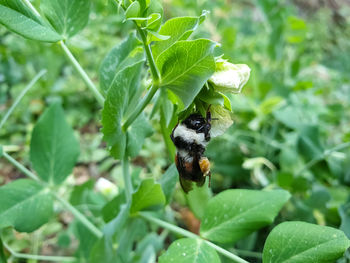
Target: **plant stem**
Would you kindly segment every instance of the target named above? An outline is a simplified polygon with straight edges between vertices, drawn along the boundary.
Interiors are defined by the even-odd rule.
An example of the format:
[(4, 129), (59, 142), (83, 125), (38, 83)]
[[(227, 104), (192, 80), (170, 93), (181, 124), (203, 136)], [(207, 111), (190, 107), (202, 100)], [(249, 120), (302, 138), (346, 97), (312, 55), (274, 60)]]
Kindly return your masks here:
[(17, 168), (21, 171), (27, 176), (36, 181), (41, 182), (37, 176), (25, 167), (20, 163), (13, 158), (4, 151), (3, 154), (4, 157)]
[(213, 248), (218, 252), (223, 255), (231, 259), (235, 262), (240, 263), (250, 263), (245, 260), (230, 252), (220, 247), (209, 241), (203, 239), (199, 236), (191, 232), (169, 223), (154, 217), (148, 213), (143, 212), (139, 212), (139, 216), (168, 230), (183, 236), (190, 238), (200, 239)]
[(5, 123), (9, 117), (20, 101), (24, 96), (44, 74), (46, 74), (47, 70), (45, 69), (46, 70), (41, 70), (30, 82), (22, 91), (18, 96), (14, 102), (4, 116), (0, 122), (0, 130)]
[(158, 89), (158, 86), (154, 84), (151, 87), (147, 94), (143, 97), (142, 101), (138, 104), (136, 108), (130, 115), (125, 122), (122, 127), (124, 132), (126, 131), (128, 127), (132, 124), (144, 109), (149, 103), (155, 94)]
[[(104, 98), (102, 94), (99, 92), (97, 88), (93, 83), (84, 70), (80, 65), (63, 41), (61, 41), (63, 40), (59, 41), (59, 44), (63, 50), (69, 60), (72, 64), (73, 66), (78, 72), (88, 87), (93, 93), (96, 99), (97, 99), (101, 106), (103, 106), (104, 102)], [(29, 0), (23, 0), (24, 2), (31, 10), (37, 17), (41, 19), (41, 15), (40, 14), (36, 9), (30, 2)]]
[(101, 238), (102, 238), (103, 234), (101, 230), (99, 229), (93, 224), (80, 212), (68, 202), (55, 193), (53, 194), (56, 199), (61, 202), (63, 206), (69, 210), (74, 216), (90, 230), (96, 237)]
[(310, 168), (320, 161), (334, 152), (342, 150), (347, 148), (350, 147), (350, 142), (346, 142), (338, 145), (330, 149), (324, 151), (322, 155), (318, 157), (311, 160), (307, 163), (298, 171), (296, 175), (298, 176), (302, 174), (302, 173)]
[(31, 254), (17, 253), (4, 242), (3, 243), (4, 247), (11, 253), (11, 255), (15, 257), (16, 258), (30, 259), (37, 260), (45, 261), (62, 262), (76, 262), (76, 258), (72, 257), (53, 256), (35, 255)]
[(104, 103), (104, 98), (102, 94), (99, 92), (97, 88), (88, 76), (77, 60), (75, 58), (63, 41), (60, 41), (59, 44), (63, 50), (69, 60), (73, 66), (77, 71), (84, 81), (88, 87), (93, 93), (95, 97), (100, 104), (102, 107)]
[(157, 84), (159, 80), (159, 75), (158, 70), (155, 63), (150, 46), (151, 45), (147, 44), (147, 39), (145, 34), (143, 30), (139, 27), (138, 27), (136, 23), (135, 23), (137, 31), (141, 37), (143, 43), (144, 49), (146, 53), (147, 58), (150, 68), (152, 76), (153, 82)]
[(129, 163), (128, 156), (125, 155), (123, 159), (122, 166), (123, 174), (123, 178), (125, 186), (125, 192), (127, 203), (130, 203), (132, 199), (133, 188), (132, 185), (131, 177), (129, 173)]

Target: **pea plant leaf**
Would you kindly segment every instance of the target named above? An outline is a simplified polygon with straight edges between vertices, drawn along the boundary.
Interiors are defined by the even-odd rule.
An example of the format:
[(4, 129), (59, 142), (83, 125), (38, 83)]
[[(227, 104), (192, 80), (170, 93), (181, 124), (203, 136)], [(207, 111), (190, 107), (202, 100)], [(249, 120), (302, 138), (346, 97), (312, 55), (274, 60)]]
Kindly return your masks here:
[(88, 22), (90, 10), (91, 0), (41, 0), (41, 7), (46, 17), (49, 21), (58, 34), (59, 34), (65, 39), (73, 36), (84, 28)]
[[(140, 46), (140, 42), (136, 39), (135, 33), (131, 33), (127, 39), (114, 47), (106, 56), (102, 62), (99, 73), (100, 79), (100, 85), (103, 92), (107, 93), (108, 90), (114, 85), (118, 78), (117, 77), (120, 72), (124, 69), (145, 60), (144, 51)], [(138, 3), (137, 1), (133, 3)]]
[(160, 27), (159, 34), (171, 37), (163, 41), (159, 41), (155, 42), (151, 49), (155, 59), (164, 51), (175, 43), (180, 40), (186, 40), (192, 33), (197, 27), (203, 17), (203, 16), (199, 17), (178, 17), (171, 19), (167, 20), (161, 28)]
[(201, 236), (215, 242), (228, 243), (232, 243), (273, 222), (279, 211), (291, 196), (287, 191), (283, 190), (262, 191), (238, 189), (236, 190), (226, 190), (217, 195), (208, 202), (202, 220), (200, 230)]
[(45, 21), (44, 23), (43, 19), (37, 16), (24, 4), (22, 0), (0, 0), (0, 5), (3, 5), (12, 9), (18, 12), (35, 21), (39, 23), (40, 24), (44, 25)]
[(26, 179), (20, 179), (0, 187), (0, 228), (12, 226), (18, 231), (23, 232), (31, 232), (37, 229), (48, 221), (53, 212), (53, 202), (52, 197), (48, 190), (44, 188), (38, 183), (32, 180)]
[(156, 63), (161, 75), (161, 85), (163, 88), (167, 88), (177, 95), (182, 101), (186, 109), (192, 102), (210, 76), (215, 72), (215, 65), (213, 51), (216, 43), (206, 39), (197, 39), (199, 40), (187, 41), (179, 41), (173, 45), (159, 56)]
[(329, 227), (302, 222), (295, 221), (293, 222), (284, 222), (275, 227), (269, 235), (266, 241), (263, 252), (263, 262), (268, 263), (281, 262), (296, 263), (311, 262), (315, 263), (334, 262), (343, 255), (346, 250), (350, 245), (350, 241), (342, 231)]
[(136, 157), (140, 150), (141, 150), (143, 143), (145, 139), (153, 134), (153, 130), (152, 127), (147, 120), (144, 114), (140, 114), (138, 118), (133, 123), (128, 131), (127, 147), (126, 151), (128, 156), (132, 157)]
[(178, 180), (178, 173), (175, 164), (172, 164), (166, 171), (162, 176), (160, 182), (163, 192), (166, 198), (166, 203), (170, 203), (171, 198), (175, 189), (176, 184)]
[(138, 190), (132, 195), (132, 203), (130, 211), (131, 213), (132, 214), (142, 210), (158, 206), (162, 206), (166, 203), (165, 197), (160, 184), (156, 183), (155, 183), (153, 179), (147, 179), (142, 181), (140, 186)]
[[(104, 139), (110, 148), (110, 151), (113, 157), (117, 159), (122, 159), (126, 151), (127, 143), (127, 137), (121, 126), (124, 116), (128, 110), (128, 107), (133, 95), (139, 86), (141, 69), (143, 62), (143, 60), (131, 66), (127, 67), (118, 73), (108, 91), (107, 96), (102, 113), (102, 124), (103, 126), (102, 131), (104, 135)], [(129, 150), (133, 154), (138, 150), (134, 148)], [(148, 126), (146, 131), (148, 135)], [(131, 142), (129, 145), (134, 143)]]
[(43, 25), (36, 20), (34, 20), (32, 15), (28, 16), (26, 15), (1, 4), (0, 5), (0, 23), (7, 27), (9, 30), (14, 32), (24, 37), (29, 39), (36, 40), (44, 42), (57, 42), (63, 38), (49, 27), (50, 26)]
[(32, 135), (30, 147), (30, 159), (34, 168), (38, 175), (42, 180), (51, 184), (61, 184), (71, 172), (76, 162), (79, 155), (79, 141), (75, 138), (73, 130), (65, 120), (64, 112), (60, 104), (56, 103), (50, 106), (43, 114), (35, 126)]
[(171, 244), (167, 251), (159, 258), (159, 263), (177, 262), (188, 263), (221, 263), (220, 259), (215, 250), (207, 244), (204, 240), (192, 238), (184, 238), (177, 240)]

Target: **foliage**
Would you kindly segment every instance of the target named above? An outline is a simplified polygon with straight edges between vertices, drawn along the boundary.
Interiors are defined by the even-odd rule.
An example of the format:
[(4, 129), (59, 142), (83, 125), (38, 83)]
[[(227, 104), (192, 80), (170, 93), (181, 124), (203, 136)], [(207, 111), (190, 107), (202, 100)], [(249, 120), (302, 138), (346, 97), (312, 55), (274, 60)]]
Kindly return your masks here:
[[(0, 121), (0, 184), (0, 263), (11, 257), (14, 262), (22, 262), (20, 258), (64, 262), (248, 262), (346, 262), (349, 258), (349, 246), (350, 124), (350, 59), (344, 55), (349, 52), (350, 8), (320, 7), (305, 12), (298, 2), (272, 1), (166, 1), (162, 4), (156, 0), (114, 1), (38, 1), (0, 0), (0, 71), (0, 98), (3, 121)], [(177, 185), (178, 177), (173, 159), (175, 149), (168, 135), (177, 122), (195, 111), (204, 115), (209, 107), (212, 114), (212, 139), (206, 153), (212, 163), (212, 186), (196, 188), (186, 196)], [(99, 176), (108, 179), (98, 185)], [(48, 244), (53, 250), (44, 250)]]

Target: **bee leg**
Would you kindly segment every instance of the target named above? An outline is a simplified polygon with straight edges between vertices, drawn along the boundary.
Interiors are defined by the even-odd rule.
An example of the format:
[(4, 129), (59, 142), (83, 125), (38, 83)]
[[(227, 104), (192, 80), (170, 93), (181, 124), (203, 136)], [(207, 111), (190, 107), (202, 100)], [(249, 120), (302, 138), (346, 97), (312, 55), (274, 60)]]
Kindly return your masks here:
[(203, 173), (203, 176), (208, 176), (210, 173), (210, 163), (207, 157), (201, 157), (199, 161), (199, 165), (202, 173)]
[(180, 122), (178, 122), (173, 129), (171, 134), (170, 137), (173, 142), (174, 142), (174, 132), (177, 127), (179, 123)]
[(209, 171), (208, 175), (209, 179), (208, 186), (210, 189), (211, 185), (211, 172)]

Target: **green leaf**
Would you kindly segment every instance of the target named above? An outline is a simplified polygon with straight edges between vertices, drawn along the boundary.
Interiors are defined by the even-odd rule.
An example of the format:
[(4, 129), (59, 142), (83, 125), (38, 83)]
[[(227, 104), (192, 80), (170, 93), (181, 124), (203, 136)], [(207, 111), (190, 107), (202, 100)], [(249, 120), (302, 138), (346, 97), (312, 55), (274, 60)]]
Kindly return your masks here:
[(180, 40), (186, 40), (196, 28), (200, 21), (199, 17), (177, 17), (166, 21), (159, 31), (159, 34), (162, 35), (170, 36), (170, 38), (164, 41), (154, 43), (152, 47), (152, 52), (155, 59), (164, 51), (175, 43)]
[(46, 17), (57, 32), (61, 35), (66, 39), (76, 34), (84, 28), (88, 22), (90, 10), (91, 0), (41, 0), (41, 7)]
[(191, 210), (198, 219), (202, 219), (204, 215), (206, 212), (206, 206), (208, 202), (212, 196), (212, 192), (210, 188), (208, 186), (209, 180), (206, 180), (205, 184), (203, 186), (199, 187), (195, 185), (193, 186), (193, 190), (189, 192), (186, 196), (187, 201), (189, 206)]
[(118, 256), (117, 256), (113, 247), (113, 243), (111, 239), (106, 237), (103, 237), (103, 238), (97, 241), (97, 242), (91, 250), (90, 256), (88, 262), (95, 262), (112, 263), (119, 262), (118, 260)]
[(299, 139), (298, 142), (298, 148), (301, 154), (307, 158), (308, 160), (311, 159), (321, 158), (323, 155), (323, 148), (320, 141), (320, 135), (318, 126), (312, 125), (303, 125), (300, 129), (299, 133), (300, 133)]
[(329, 227), (302, 222), (285, 222), (275, 227), (269, 235), (266, 241), (263, 252), (263, 263), (285, 263), (302, 263), (306, 262), (319, 263), (334, 262), (343, 255), (346, 249), (350, 246), (350, 242), (342, 231)]
[[(104, 135), (104, 139), (110, 148), (112, 156), (118, 159), (123, 158), (127, 147), (126, 135), (122, 130), (122, 124), (123, 118), (127, 111), (133, 95), (139, 87), (141, 69), (143, 62), (143, 60), (129, 67), (124, 68), (115, 78), (108, 91), (102, 112), (102, 124), (103, 126), (102, 131)], [(136, 149), (130, 149), (129, 152), (134, 153)], [(134, 133), (131, 130), (130, 133)], [(146, 134), (148, 134), (147, 130)]]
[(130, 212), (133, 214), (139, 211), (152, 208), (153, 207), (164, 206), (166, 201), (160, 184), (156, 183), (155, 183), (153, 179), (147, 179), (142, 181), (140, 186), (136, 192), (132, 195), (132, 203)]
[(48, 190), (44, 188), (37, 182), (27, 179), (20, 179), (0, 187), (0, 228), (12, 226), (19, 232), (31, 232), (37, 229), (49, 220), (53, 212), (53, 202), (52, 197)]
[(341, 218), (341, 221), (340, 230), (344, 231), (344, 232), (349, 239), (350, 239), (350, 201), (349, 201), (345, 204), (340, 206), (339, 209), (339, 214)]
[(44, 25), (44, 20), (34, 14), (23, 2), (22, 0), (0, 0), (0, 5), (3, 5), (12, 9), (18, 12), (35, 21), (39, 23), (40, 24)]
[(0, 159), (3, 155), (3, 147), (4, 146), (0, 145)]
[(215, 65), (213, 51), (216, 43), (205, 39), (198, 39), (200, 40), (188, 41), (180, 41), (176, 43), (160, 55), (157, 60), (156, 63), (161, 75), (161, 87), (170, 89), (173, 92), (182, 100), (186, 109), (190, 105), (205, 83), (215, 70)]
[(120, 235), (121, 230), (122, 230), (127, 223), (128, 218), (129, 220), (130, 209), (130, 205), (126, 204), (124, 204), (120, 206), (120, 210), (118, 214), (114, 219), (109, 222), (104, 226), (103, 231), (104, 235), (109, 238), (112, 238), (115, 234)]
[(140, 14), (140, 3), (137, 1), (133, 2), (132, 2), (125, 12), (125, 15), (126, 19), (133, 18), (135, 18), (139, 16)]
[(125, 203), (126, 201), (125, 194), (126, 193), (122, 192), (110, 201), (103, 207), (102, 211), (102, 215), (105, 222), (109, 222), (110, 221), (117, 216), (120, 211), (121, 205)]
[(228, 243), (232, 243), (273, 222), (274, 219), (280, 210), (290, 197), (290, 195), (287, 191), (281, 190), (263, 191), (238, 189), (236, 190), (226, 190), (217, 195), (209, 201), (205, 210), (206, 212), (203, 217), (200, 229), (201, 236), (215, 242)]
[(175, 164), (172, 164), (166, 171), (162, 176), (160, 182), (163, 192), (166, 198), (166, 202), (167, 204), (170, 203), (171, 198), (175, 189), (176, 184), (178, 180), (178, 173)]
[(1, 238), (0, 239), (0, 263), (7, 263), (7, 261), (4, 251), (3, 244)]
[(46, 42), (56, 42), (62, 39), (62, 37), (50, 28), (41, 24), (35, 20), (21, 13), (7, 7), (3, 5), (0, 5), (0, 23), (7, 27), (10, 30), (26, 38)]
[(30, 147), (30, 160), (39, 177), (44, 181), (53, 184), (61, 184), (71, 172), (76, 162), (79, 155), (79, 141), (75, 138), (73, 130), (66, 121), (63, 109), (58, 103), (54, 103), (43, 114), (35, 126), (32, 135)]
[(152, 127), (147, 120), (144, 114), (143, 113), (138, 116), (138, 117), (133, 123), (127, 133), (128, 133), (127, 142), (127, 155), (131, 157), (136, 157), (143, 145), (143, 143), (145, 139), (153, 134), (153, 130)]
[(184, 238), (176, 241), (172, 243), (166, 252), (159, 259), (159, 263), (177, 262), (186, 263), (221, 263), (220, 259), (215, 250), (207, 244), (204, 240), (191, 238)]

